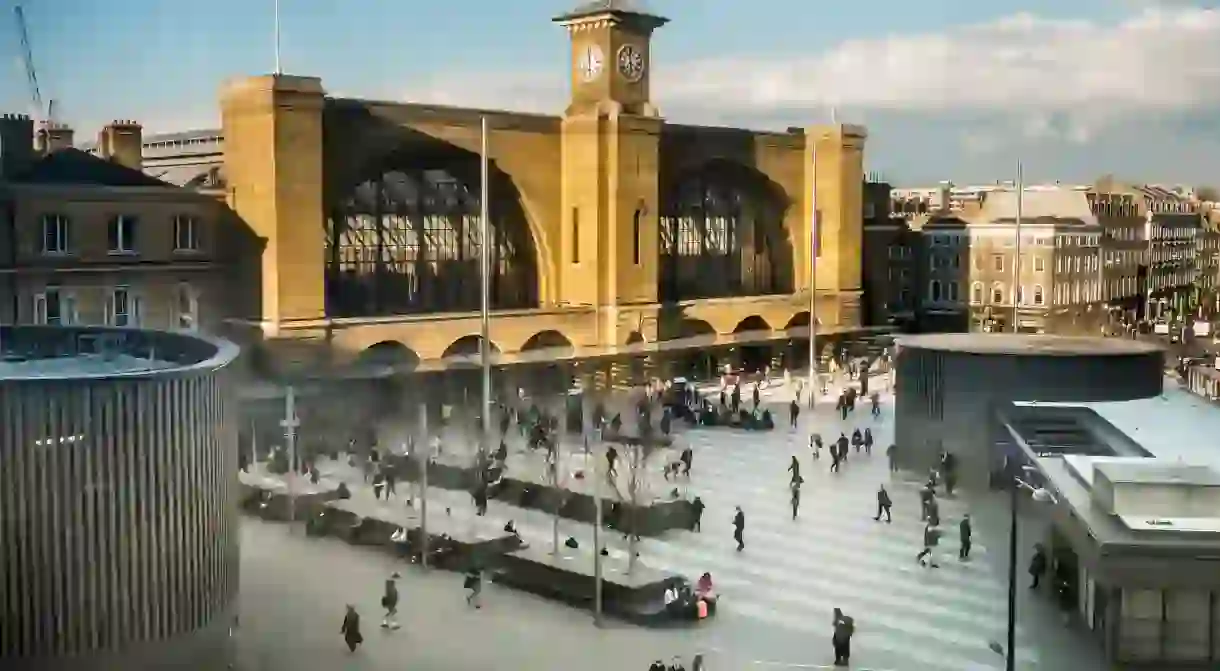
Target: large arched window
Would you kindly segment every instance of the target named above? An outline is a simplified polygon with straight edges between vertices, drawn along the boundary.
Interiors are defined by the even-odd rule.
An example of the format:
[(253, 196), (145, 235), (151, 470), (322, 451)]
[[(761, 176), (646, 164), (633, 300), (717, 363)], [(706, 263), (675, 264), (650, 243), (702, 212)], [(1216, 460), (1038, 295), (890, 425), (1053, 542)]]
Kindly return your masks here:
[[(356, 186), (345, 201), (334, 208), (327, 230), (327, 303), (330, 316), (372, 316), (414, 313), (478, 310), (481, 295), (480, 240), (480, 208), (478, 192), (443, 170), (393, 170)], [(518, 209), (498, 206), (493, 194), (491, 236), (495, 243), (490, 261), (491, 305), (497, 309), (533, 307), (537, 304), (537, 278), (529, 231)]]
[(713, 162), (680, 180), (664, 194), (659, 225), (659, 295), (662, 301), (787, 293), (792, 292), (791, 249), (782, 221), (785, 206), (766, 178), (743, 167), (721, 162)]

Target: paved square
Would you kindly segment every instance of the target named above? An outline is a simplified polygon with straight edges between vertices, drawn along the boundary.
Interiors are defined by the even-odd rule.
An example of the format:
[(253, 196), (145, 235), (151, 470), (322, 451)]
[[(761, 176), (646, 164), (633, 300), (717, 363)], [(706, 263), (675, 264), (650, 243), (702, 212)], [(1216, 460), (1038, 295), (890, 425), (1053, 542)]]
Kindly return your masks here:
[[(842, 423), (824, 406), (811, 419), (807, 411), (797, 432), (786, 427), (786, 390), (773, 388), (764, 394), (782, 417), (781, 428), (765, 434), (719, 429), (687, 430), (679, 438), (695, 450), (693, 477), (685, 489), (707, 502), (702, 533), (676, 532), (640, 542), (641, 561), (649, 566), (695, 576), (710, 570), (724, 599), (717, 617), (695, 628), (649, 631), (618, 625), (597, 631), (587, 613), (498, 588), (489, 589), (483, 611), (466, 610), (459, 576), (443, 573), (419, 574), (391, 558), (252, 521), (245, 524), (242, 643), (249, 671), (346, 668), (479, 669), (644, 669), (653, 659), (704, 652), (712, 669), (744, 669), (764, 663), (775, 667), (819, 668), (830, 663), (830, 611), (839, 606), (857, 619), (852, 668), (901, 671), (946, 671), (1003, 668), (1003, 660), (987, 644), (1004, 640), (1006, 613), (1005, 575), (1007, 519), (1003, 498), (980, 494), (941, 501), (946, 532), (940, 570), (924, 569), (915, 562), (922, 531), (916, 494), (920, 481), (889, 475), (884, 454), (892, 429), (887, 415), (874, 421), (863, 407)], [(1079, 634), (1063, 631), (1053, 610), (1021, 588), (1020, 668), (1081, 671), (1105, 668)], [(526, 541), (538, 548), (552, 546), (552, 518), (492, 501), (488, 518), (473, 518), (469, 495), (432, 489), (429, 515), (446, 514), (467, 524), (498, 527), (512, 518)], [(820, 432), (828, 441), (855, 427), (871, 427), (877, 441), (872, 457), (854, 453), (841, 474), (829, 474), (829, 457), (814, 462), (807, 447), (810, 430)], [(403, 570), (404, 630), (383, 636), (378, 628), (381, 581), (396, 568)], [(349, 658), (337, 634), (344, 602), (354, 602), (365, 616), (367, 645)], [(787, 465), (792, 454), (799, 456), (805, 481), (799, 519), (790, 519)], [(974, 560), (958, 563), (956, 523), (968, 508), (975, 519)], [(894, 498), (894, 524), (875, 523), (875, 491), (884, 482)], [(734, 552), (731, 521), (734, 505), (742, 505), (746, 515), (746, 552)], [(591, 527), (562, 519), (559, 532), (591, 547)], [(626, 563), (626, 542), (620, 534), (608, 533), (612, 566), (621, 571)]]

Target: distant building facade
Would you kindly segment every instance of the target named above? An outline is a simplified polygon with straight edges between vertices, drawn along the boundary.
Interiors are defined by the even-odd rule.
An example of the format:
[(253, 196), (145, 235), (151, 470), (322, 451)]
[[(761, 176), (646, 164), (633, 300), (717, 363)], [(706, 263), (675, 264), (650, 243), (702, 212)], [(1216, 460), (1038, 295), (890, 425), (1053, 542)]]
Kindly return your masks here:
[(25, 116), (6, 115), (0, 121), (3, 143), (0, 178), (0, 203), (8, 232), (0, 240), (0, 292), (13, 299), (0, 302), (0, 322), (54, 325), (100, 325), (210, 331), (231, 315), (227, 312), (232, 290), (227, 279), (237, 248), (225, 207), (214, 197), (152, 177), (143, 171), (141, 127), (133, 122), (115, 122), (104, 127), (92, 152), (75, 149), (73, 131), (66, 126), (45, 124), (35, 133), (34, 122)]
[(916, 302), (916, 255), (919, 249), (919, 235), (907, 217), (893, 211), (893, 201), (890, 184), (877, 180), (868, 180), (864, 186), (864, 205), (862, 273), (864, 304), (862, 308), (864, 323), (870, 326), (890, 326), (900, 330), (910, 330), (914, 325)]
[(955, 212), (929, 216), (920, 229), (921, 242), (918, 319), (921, 330), (1001, 332), (1015, 329), (1022, 332), (1097, 335), (1105, 322), (1102, 295), (1100, 249), (1101, 228), (1089, 210), (1084, 192), (1065, 188), (1032, 190), (1023, 195), (1019, 240), (1015, 191), (994, 190), (986, 193), (978, 205)]

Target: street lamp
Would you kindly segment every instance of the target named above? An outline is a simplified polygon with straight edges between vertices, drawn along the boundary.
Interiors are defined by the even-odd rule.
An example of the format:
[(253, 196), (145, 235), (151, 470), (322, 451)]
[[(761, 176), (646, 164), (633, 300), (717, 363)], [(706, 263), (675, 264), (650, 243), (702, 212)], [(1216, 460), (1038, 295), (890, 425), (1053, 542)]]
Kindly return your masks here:
[(1032, 500), (1039, 503), (1059, 503), (1057, 498), (1050, 490), (1032, 485), (1019, 477), (1019, 472), (1030, 472), (1036, 470), (1033, 466), (1026, 465), (1016, 472), (1010, 471), (1012, 479), (1010, 486), (1010, 524), (1009, 547), (1007, 620), (1006, 671), (1015, 671), (1016, 667), (1015, 647), (1016, 643), (1017, 564), (1018, 558), (1018, 517), (1019, 491), (1024, 490), (1029, 492)]

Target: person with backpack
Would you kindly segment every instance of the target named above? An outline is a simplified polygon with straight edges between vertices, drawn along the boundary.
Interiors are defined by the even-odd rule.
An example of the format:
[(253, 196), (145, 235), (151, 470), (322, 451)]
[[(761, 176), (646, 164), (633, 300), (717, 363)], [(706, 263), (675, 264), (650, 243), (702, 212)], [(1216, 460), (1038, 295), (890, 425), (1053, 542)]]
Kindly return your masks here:
[(835, 656), (834, 666), (849, 666), (851, 651), (850, 647), (851, 639), (854, 633), (854, 618), (843, 613), (841, 609), (834, 608), (832, 644)]

